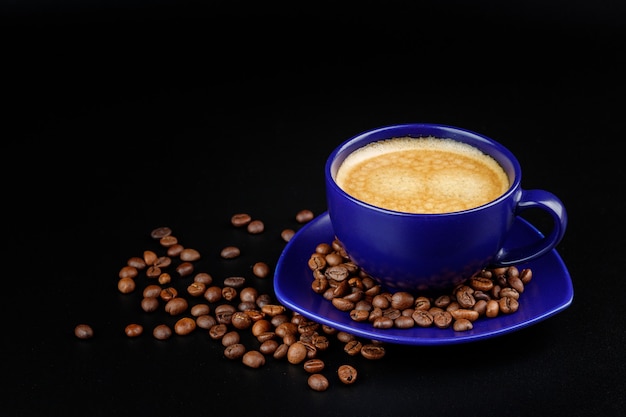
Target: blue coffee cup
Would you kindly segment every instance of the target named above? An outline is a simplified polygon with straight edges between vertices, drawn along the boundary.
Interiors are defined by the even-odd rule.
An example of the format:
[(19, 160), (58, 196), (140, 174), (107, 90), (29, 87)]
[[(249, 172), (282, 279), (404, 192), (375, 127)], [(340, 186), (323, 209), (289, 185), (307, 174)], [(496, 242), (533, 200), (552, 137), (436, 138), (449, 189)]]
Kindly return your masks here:
[[(562, 239), (567, 227), (567, 213), (562, 201), (551, 192), (537, 189), (526, 190), (521, 187), (522, 170), (516, 157), (503, 145), (484, 135), (461, 128), (438, 124), (415, 123), (387, 126), (365, 131), (341, 143), (328, 157), (325, 167), (325, 180), (328, 211), (334, 233), (353, 262), (390, 290), (423, 291), (447, 289), (462, 282), (485, 267), (519, 265), (542, 256), (554, 248)], [(360, 200), (345, 192), (335, 181), (340, 165), (350, 154), (370, 143), (397, 137), (452, 139), (471, 145), (496, 160), (509, 178), (509, 189), (494, 200), (474, 208), (446, 213), (424, 214), (396, 211), (375, 206)], [(518, 246), (506, 241), (516, 218), (527, 209), (538, 209), (548, 213), (554, 225), (548, 235), (538, 233), (536, 241)]]

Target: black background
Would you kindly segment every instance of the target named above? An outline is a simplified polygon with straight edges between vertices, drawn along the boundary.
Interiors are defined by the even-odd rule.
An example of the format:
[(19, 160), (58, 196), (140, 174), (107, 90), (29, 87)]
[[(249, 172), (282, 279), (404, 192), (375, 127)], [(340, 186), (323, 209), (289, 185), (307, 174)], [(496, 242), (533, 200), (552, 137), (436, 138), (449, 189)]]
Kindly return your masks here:
[[(328, 2), (265, 3), (137, 0), (126, 2), (4, 2), (2, 8), (2, 132), (4, 232), (0, 416), (253, 415), (414, 416), (419, 415), (622, 415), (626, 408), (625, 317), (622, 262), (625, 247), (622, 198), (625, 46), (625, 7), (619, 2), (516, 1)], [(294, 216), (303, 207), (320, 214), (325, 210), (323, 163), (333, 148), (346, 139), (370, 128), (404, 122), (436, 122), (468, 128), (498, 140), (514, 152), (524, 168), (523, 187), (549, 189), (564, 201), (570, 218), (567, 233), (557, 249), (572, 276), (575, 294), (571, 307), (548, 320), (509, 335), (470, 344), (437, 347), (389, 346), (382, 362), (348, 357), (337, 344), (325, 356), (331, 387), (322, 393), (310, 390), (301, 367), (271, 359), (259, 370), (223, 358), (221, 345), (202, 331), (159, 343), (148, 330), (164, 317), (140, 312), (138, 294), (122, 295), (116, 289), (118, 271), (128, 258), (159, 247), (149, 237), (152, 228), (169, 225), (184, 245), (200, 250), (204, 257), (195, 266), (219, 279), (231, 275), (251, 276), (250, 265), (261, 259), (274, 267), (285, 243), (278, 236), (284, 227), (300, 228)], [(266, 232), (253, 236), (228, 224), (231, 214), (245, 212), (266, 222)], [(354, 363), (361, 373), (355, 386), (341, 386), (332, 374), (340, 363)], [(73, 327), (80, 322), (92, 323), (97, 335), (86, 342), (74, 338)], [(244, 249), (241, 258), (227, 263), (218, 257), (220, 248), (233, 243)], [(128, 339), (122, 332), (128, 321), (141, 321), (148, 329), (140, 338)], [(271, 293), (271, 278), (254, 284)]]

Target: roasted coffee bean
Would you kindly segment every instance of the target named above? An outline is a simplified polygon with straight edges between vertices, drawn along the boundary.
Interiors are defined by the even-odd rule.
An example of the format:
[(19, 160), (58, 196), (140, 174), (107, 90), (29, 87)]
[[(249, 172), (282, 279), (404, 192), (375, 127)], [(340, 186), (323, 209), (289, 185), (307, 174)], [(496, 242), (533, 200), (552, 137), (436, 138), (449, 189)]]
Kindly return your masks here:
[(338, 297), (334, 297), (331, 301), (334, 307), (337, 309), (341, 311), (345, 311), (345, 312), (353, 310), (355, 306), (355, 303), (344, 298)]
[(210, 337), (217, 340), (222, 338), (229, 330), (227, 325), (223, 323), (218, 323), (210, 327), (209, 332)]
[(135, 323), (130, 323), (132, 324), (128, 324), (125, 328), (125, 334), (129, 337), (136, 337), (140, 336), (143, 332), (143, 326), (139, 324)]
[(372, 322), (372, 326), (377, 329), (389, 329), (393, 327), (394, 325), (394, 320), (391, 318), (384, 316), (380, 316), (382, 317), (378, 317)]
[(120, 270), (118, 274), (120, 279), (121, 278), (135, 278), (138, 274), (138, 270), (136, 267), (130, 266), (125, 266), (120, 269)]
[(268, 316), (271, 317), (281, 314), (283, 314), (286, 310), (287, 309), (283, 306), (278, 304), (265, 304), (261, 309), (262, 312)]
[(509, 276), (507, 280), (508, 285), (513, 289), (520, 293), (520, 294), (524, 292), (524, 284), (519, 275), (515, 276)]
[(130, 293), (134, 291), (136, 287), (136, 284), (133, 278), (127, 277), (126, 277), (118, 279), (118, 285), (117, 283), (118, 289), (121, 293), (126, 294)]
[(455, 320), (464, 319), (468, 320), (472, 322), (478, 319), (479, 315), (479, 314), (476, 310), (464, 308), (460, 308), (450, 312), (452, 316)]
[(141, 302), (141, 308), (146, 312), (153, 312), (157, 310), (159, 305), (159, 302), (157, 297), (144, 297)]
[(308, 350), (305, 344), (299, 341), (297, 341), (289, 346), (287, 354), (287, 360), (292, 364), (298, 364), (302, 362), (307, 358)]
[(494, 285), (492, 280), (488, 278), (480, 276), (474, 276), (470, 278), (469, 282), (469, 286), (475, 290), (480, 291), (486, 292), (490, 290), (493, 286)]
[[(262, 333), (266, 332), (271, 330), (273, 326), (272, 325), (270, 321), (265, 319), (261, 319), (255, 322), (254, 322), (251, 328), (251, 331), (254, 336), (257, 337)], [(277, 326), (276, 330), (276, 334), (280, 336), (278, 337), (283, 337), (277, 332), (279, 332), (279, 328)]]
[(315, 391), (323, 392), (327, 390), (329, 386), (329, 381), (324, 375), (315, 373), (317, 374), (312, 374), (308, 377), (307, 382), (309, 387)]
[(461, 285), (455, 292), (455, 297), (457, 301), (462, 308), (471, 308), (475, 303), (475, 299), (473, 295), (474, 289), (467, 285)]
[(327, 268), (325, 272), (325, 276), (329, 279), (337, 281), (342, 281), (349, 277), (350, 274), (347, 268), (343, 265), (338, 265), (334, 266), (331, 266)]
[(386, 352), (384, 346), (377, 344), (372, 343), (368, 343), (363, 345), (360, 351), (361, 354), (364, 358), (372, 360), (377, 360), (381, 359), (385, 356)]
[(264, 223), (260, 220), (252, 220), (247, 226), (247, 231), (251, 234), (258, 234), (262, 233), (265, 229), (265, 227)]
[(174, 330), (177, 335), (187, 335), (193, 332), (196, 328), (196, 321), (189, 317), (184, 317), (175, 322)]
[(233, 287), (231, 288), (239, 289), (243, 288), (243, 287), (246, 283), (246, 278), (242, 276), (231, 276), (224, 279), (224, 286)]
[(361, 309), (356, 309), (356, 308), (352, 310), (351, 310), (349, 315), (352, 320), (358, 322), (363, 322), (368, 320), (369, 316), (369, 311)]
[(485, 316), (490, 318), (497, 317), (499, 313), (499, 304), (497, 300), (488, 300), (485, 311)]
[(210, 312), (210, 307), (208, 304), (204, 304), (200, 303), (202, 304), (197, 304), (191, 307), (190, 312), (192, 316), (197, 317), (211, 313)]
[(162, 271), (160, 267), (153, 265), (149, 265), (146, 271), (146, 276), (149, 278), (158, 278), (162, 273)]
[(402, 329), (407, 329), (413, 327), (414, 327), (415, 323), (414, 319), (410, 316), (401, 315), (401, 316), (395, 319), (393, 325), (394, 327)]
[(282, 359), (286, 357), (288, 352), (289, 346), (289, 345), (282, 343), (283, 344), (279, 344), (275, 351), (274, 350), (273, 357), (276, 359)]
[(344, 384), (349, 385), (354, 383), (357, 379), (357, 369), (350, 365), (345, 364), (338, 367), (337, 374), (340, 381)]
[(145, 269), (147, 265), (146, 264), (143, 258), (137, 257), (132, 257), (128, 259), (127, 264), (129, 266), (136, 268), (137, 270), (141, 270)]
[(236, 343), (228, 346), (224, 349), (224, 356), (228, 359), (238, 359), (242, 358), (246, 351), (245, 345), (244, 345), (240, 343)]
[(226, 333), (222, 336), (221, 341), (222, 345), (226, 347), (234, 344), (239, 343), (241, 338), (239, 333), (238, 332), (233, 330)]
[(172, 229), (168, 227), (164, 226), (163, 227), (159, 227), (154, 229), (150, 232), (150, 235), (153, 239), (158, 240), (166, 236), (167, 236), (171, 235), (172, 231)]
[(206, 290), (206, 285), (200, 282), (193, 282), (187, 286), (187, 293), (193, 297), (198, 297), (203, 296)]
[(282, 239), (286, 242), (288, 242), (292, 239), (296, 232), (292, 229), (288, 228), (282, 230), (280, 235)]
[(167, 256), (172, 257), (178, 257), (183, 250), (184, 250), (184, 246), (180, 244), (175, 244), (173, 245), (168, 247), (167, 250)]
[(161, 269), (164, 269), (170, 266), (172, 262), (171, 258), (167, 256), (159, 256), (155, 261), (153, 265), (155, 267), (157, 267)]
[(201, 259), (201, 255), (199, 251), (195, 249), (191, 248), (185, 248), (180, 254), (179, 256), (182, 261), (188, 262), (192, 262), (197, 261)]
[(256, 302), (258, 295), (258, 291), (256, 288), (252, 287), (245, 287), (247, 288), (242, 288), (239, 293), (239, 297), (242, 302), (247, 302), (256, 303)]
[(190, 262), (187, 261), (180, 264), (176, 267), (176, 272), (178, 273), (180, 277), (184, 277), (190, 275), (194, 272), (194, 265)]
[(411, 316), (414, 323), (421, 327), (429, 327), (434, 323), (434, 318), (432, 314), (428, 311), (416, 309)]
[(210, 303), (215, 303), (221, 300), (222, 298), (222, 291), (221, 287), (217, 286), (211, 286), (206, 289), (206, 290), (204, 294), (204, 298)]
[(327, 264), (326, 257), (322, 254), (317, 253), (313, 253), (310, 257), (308, 261), (308, 266), (312, 271), (319, 270), (326, 268)]
[(162, 273), (158, 276), (158, 281), (160, 285), (166, 285), (170, 283), (171, 283), (172, 279), (170, 274), (166, 272)]
[(479, 315), (480, 316), (484, 316), (486, 311), (487, 303), (487, 301), (483, 299), (479, 299), (481, 300), (477, 300), (473, 308), (473, 310), (477, 311)]
[(499, 307), (499, 311), (505, 314), (508, 314), (513, 313), (517, 311), (519, 307), (519, 303), (516, 299), (511, 297), (506, 296), (501, 298), (498, 301)]
[(232, 314), (231, 321), (232, 326), (236, 328), (241, 330), (250, 328), (252, 324), (252, 320), (251, 316), (243, 311), (237, 311)]
[(232, 225), (236, 227), (238, 227), (247, 226), (252, 220), (251, 216), (249, 214), (245, 213), (237, 213), (232, 216), (230, 220)]
[(159, 297), (162, 290), (162, 287), (158, 285), (154, 284), (150, 284), (145, 287), (143, 291), (143, 296), (146, 297)]
[(452, 324), (453, 320), (452, 314), (447, 311), (443, 310), (432, 313), (433, 318), (433, 322), (435, 326), (441, 329), (447, 328)]
[(299, 223), (306, 223), (310, 221), (314, 218), (314, 214), (312, 211), (307, 209), (304, 209), (299, 211), (296, 215), (296, 221)]
[(203, 272), (199, 272), (201, 273), (197, 273), (194, 277), (194, 282), (202, 283), (206, 286), (208, 286), (212, 284), (213, 280), (212, 276), (210, 274)]
[(89, 339), (93, 337), (94, 333), (93, 329), (90, 325), (86, 324), (79, 324), (75, 326), (74, 331), (75, 336), (80, 339)]
[(500, 292), (500, 298), (509, 297), (519, 301), (520, 296), (520, 294), (515, 288), (509, 287), (505, 287), (507, 288), (503, 288)]
[(221, 250), (220, 255), (222, 258), (227, 259), (232, 259), (236, 258), (240, 256), (241, 252), (239, 248), (235, 246), (226, 246)]
[(269, 265), (265, 262), (259, 261), (254, 264), (252, 268), (252, 271), (255, 276), (259, 278), (265, 278), (269, 275), (270, 271)]
[(532, 270), (530, 269), (523, 269), (520, 273), (520, 279), (521, 279), (523, 284), (527, 284), (531, 281), (532, 277)]
[(460, 332), (465, 331), (467, 331), (473, 329), (473, 325), (471, 321), (464, 318), (460, 318), (462, 319), (458, 319), (454, 320), (453, 325), (452, 324), (454, 331)]
[(411, 293), (404, 291), (397, 291), (392, 295), (391, 300), (391, 308), (402, 310), (414, 306), (415, 297)]
[(172, 335), (172, 331), (170, 327), (165, 324), (161, 324), (156, 326), (153, 330), (153, 335), (156, 339), (160, 340), (164, 340), (169, 339)]
[(279, 342), (274, 339), (269, 339), (262, 341), (259, 347), (259, 351), (265, 355), (273, 355), (278, 347), (279, 346)]
[(316, 358), (314, 359), (310, 359), (305, 361), (303, 365), (304, 370), (309, 373), (318, 373), (322, 371), (324, 369), (325, 365), (324, 361), (320, 359)]
[(251, 368), (259, 368), (265, 364), (265, 356), (260, 352), (256, 350), (250, 350), (245, 353), (242, 357), (243, 364)]
[(155, 252), (150, 250), (147, 250), (143, 252), (143, 258), (147, 266), (151, 266), (155, 263), (158, 258), (158, 256)]
[(188, 309), (188, 303), (186, 299), (180, 297), (176, 297), (169, 300), (165, 305), (165, 311), (173, 316), (181, 314)]
[(229, 304), (221, 304), (216, 306), (214, 310), (214, 314), (219, 324), (220, 323), (227, 324), (227, 325), (231, 324), (233, 315), (236, 311), (236, 307)]
[(197, 327), (199, 327), (203, 329), (209, 329), (218, 323), (214, 316), (208, 314), (204, 314), (197, 317), (196, 316), (196, 321)]
[(271, 303), (272, 299), (272, 297), (268, 294), (259, 294), (259, 295), (256, 300), (256, 303), (259, 308), (262, 308), (264, 305), (269, 304)]
[(362, 342), (356, 339), (354, 339), (345, 343), (344, 348), (344, 353), (345, 351), (348, 355), (353, 356), (357, 355), (361, 350), (363, 346)]
[(166, 287), (168, 288), (163, 288), (160, 292), (159, 297), (166, 302), (178, 296), (178, 291), (173, 287)]
[(232, 301), (233, 300), (237, 297), (237, 291), (235, 288), (231, 287), (223, 287), (222, 290), (222, 298), (228, 301)]
[(178, 244), (178, 240), (175, 236), (171, 235), (170, 235), (162, 237), (159, 241), (159, 243), (164, 247), (168, 247), (168, 248), (174, 245)]

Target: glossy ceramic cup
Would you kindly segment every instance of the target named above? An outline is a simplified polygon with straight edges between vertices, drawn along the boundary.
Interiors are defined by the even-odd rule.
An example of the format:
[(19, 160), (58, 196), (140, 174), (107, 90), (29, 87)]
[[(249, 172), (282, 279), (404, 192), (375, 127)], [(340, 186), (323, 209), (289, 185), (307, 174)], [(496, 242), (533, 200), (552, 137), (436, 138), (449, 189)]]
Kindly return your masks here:
[[(567, 227), (567, 213), (562, 201), (549, 191), (535, 189), (527, 191), (521, 187), (522, 172), (519, 162), (509, 150), (496, 141), (478, 133), (456, 127), (436, 124), (404, 124), (382, 127), (361, 133), (340, 144), (328, 157), (325, 167), (325, 181), (328, 212), (336, 238), (341, 242), (352, 261), (390, 290), (424, 291), (445, 289), (456, 285), (484, 267), (518, 265), (544, 255), (561, 241)], [(498, 198), (479, 207), (457, 212), (438, 214), (416, 214), (394, 211), (374, 206), (354, 198), (342, 190), (334, 180), (341, 163), (354, 151), (374, 141), (403, 136), (420, 137), (431, 136), (464, 142), (478, 148), (498, 161), (507, 174), (511, 184), (508, 190)], [(518, 247), (505, 241), (516, 219), (522, 212), (531, 208), (546, 211), (554, 223), (549, 235), (537, 234), (537, 240), (531, 244)]]

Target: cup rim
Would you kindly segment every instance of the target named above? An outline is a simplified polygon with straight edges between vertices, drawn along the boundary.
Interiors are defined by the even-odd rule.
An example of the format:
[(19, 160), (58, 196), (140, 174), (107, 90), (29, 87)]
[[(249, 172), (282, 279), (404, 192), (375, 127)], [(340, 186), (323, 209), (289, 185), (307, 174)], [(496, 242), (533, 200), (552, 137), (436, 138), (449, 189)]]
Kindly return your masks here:
[[(327, 184), (336, 192), (353, 203), (382, 213), (412, 217), (416, 216), (435, 217), (451, 216), (485, 210), (490, 207), (497, 205), (506, 200), (519, 189), (521, 182), (521, 166), (514, 154), (506, 147), (499, 142), (483, 134), (467, 129), (451, 125), (434, 123), (407, 123), (403, 124), (392, 124), (366, 130), (351, 137), (339, 144), (328, 157), (325, 164), (325, 175)], [(447, 132), (448, 136), (440, 136), (432, 134), (427, 134), (436, 137), (457, 140), (468, 143), (468, 142), (459, 138), (471, 139), (468, 144), (475, 146), (495, 159), (505, 170), (509, 176), (513, 175), (513, 180), (507, 190), (497, 198), (485, 204), (465, 210), (443, 213), (414, 213), (398, 211), (379, 207), (357, 199), (346, 192), (338, 186), (335, 180), (335, 175), (341, 163), (351, 152), (371, 142), (403, 136), (411, 136), (410, 132), (393, 135), (393, 132), (406, 132), (414, 130), (423, 130)], [(492, 152), (487, 152), (480, 146), (475, 145), (480, 144), (498, 152), (495, 156)], [(346, 155), (343, 159), (337, 160), (342, 153)], [(504, 157), (507, 163), (502, 162)]]

